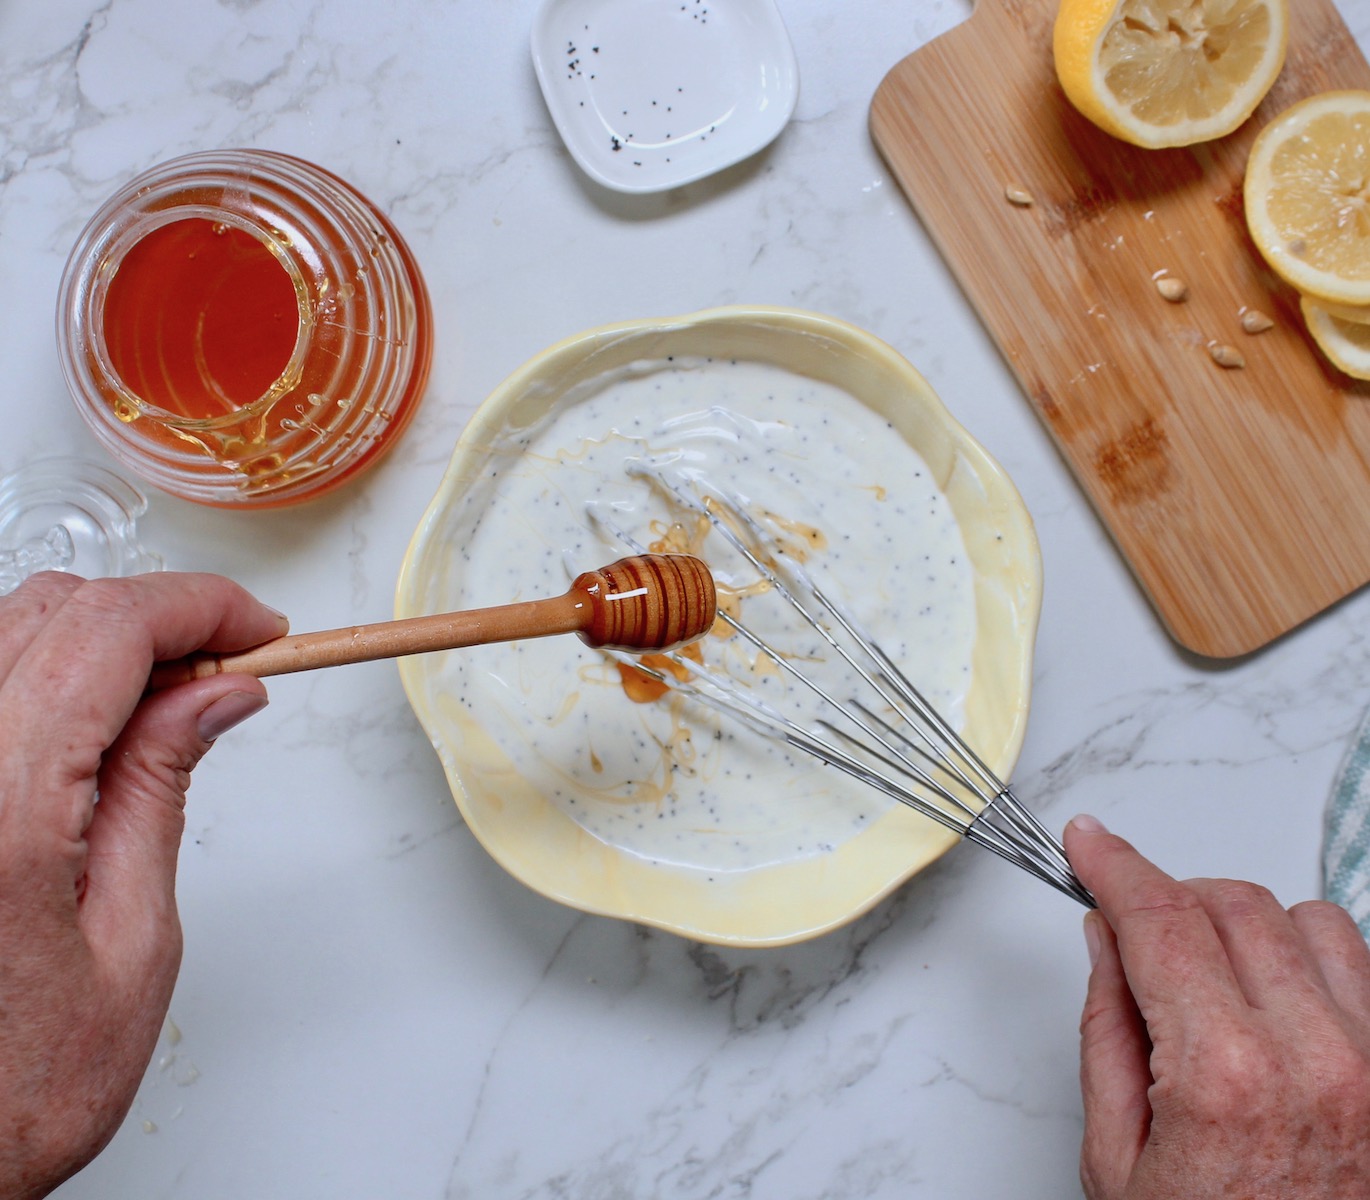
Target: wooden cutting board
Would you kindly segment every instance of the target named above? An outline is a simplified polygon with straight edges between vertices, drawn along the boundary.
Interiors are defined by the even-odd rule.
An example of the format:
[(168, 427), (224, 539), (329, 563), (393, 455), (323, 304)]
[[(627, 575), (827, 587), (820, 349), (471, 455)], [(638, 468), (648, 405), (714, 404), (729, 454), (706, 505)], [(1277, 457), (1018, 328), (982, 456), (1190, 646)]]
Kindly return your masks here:
[[(1323, 359), (1302, 328), (1296, 295), (1264, 266), (1245, 229), (1241, 189), (1249, 146), (1263, 123), (1304, 95), (1333, 88), (1370, 88), (1370, 69), (1330, 0), (1291, 0), (1293, 26), (1283, 75), (1254, 117), (1228, 139), (1194, 148), (1148, 152), (1114, 140), (1077, 115), (1056, 83), (1050, 49), (1055, 0), (978, 0), (969, 20), (900, 61), (879, 85), (870, 113), (872, 136), (1175, 640), (1201, 655), (1231, 658), (1262, 646), (1370, 581), (1370, 386), (1348, 379)], [(1159, 296), (1152, 277), (1163, 270), (1188, 283), (1188, 301), (1172, 305)], [(1258, 335), (1244, 333), (1239, 314), (1250, 307), (1271, 315), (1276, 327)], [(1240, 350), (1246, 367), (1224, 370), (1209, 355), (1214, 342)], [(1024, 189), (1035, 202), (1022, 208), (1005, 199), (1008, 185)]]

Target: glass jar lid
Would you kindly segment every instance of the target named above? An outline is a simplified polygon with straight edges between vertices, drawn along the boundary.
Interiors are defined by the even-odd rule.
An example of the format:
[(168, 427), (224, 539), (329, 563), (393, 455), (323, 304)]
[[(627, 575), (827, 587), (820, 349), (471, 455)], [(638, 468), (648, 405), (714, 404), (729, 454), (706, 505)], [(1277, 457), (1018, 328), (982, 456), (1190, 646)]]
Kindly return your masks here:
[(0, 596), (14, 590), (28, 576), (42, 570), (65, 571), (88, 578), (124, 576), (163, 569), (163, 559), (140, 544), (136, 523), (147, 507), (147, 498), (125, 479), (95, 462), (79, 457), (50, 457), (32, 461), (10, 475), (0, 476)]

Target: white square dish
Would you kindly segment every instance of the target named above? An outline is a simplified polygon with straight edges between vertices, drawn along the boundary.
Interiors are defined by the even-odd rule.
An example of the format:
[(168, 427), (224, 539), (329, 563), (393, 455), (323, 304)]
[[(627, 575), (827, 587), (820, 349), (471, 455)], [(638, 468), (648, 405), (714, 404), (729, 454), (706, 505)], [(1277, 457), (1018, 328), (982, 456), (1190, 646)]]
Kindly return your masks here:
[(787, 124), (798, 98), (798, 70), (789, 36), (773, 0), (544, 0), (534, 20), (531, 42), (535, 72), (556, 128), (577, 165), (597, 183), (623, 193), (647, 193), (681, 186), (739, 162), (767, 146)]

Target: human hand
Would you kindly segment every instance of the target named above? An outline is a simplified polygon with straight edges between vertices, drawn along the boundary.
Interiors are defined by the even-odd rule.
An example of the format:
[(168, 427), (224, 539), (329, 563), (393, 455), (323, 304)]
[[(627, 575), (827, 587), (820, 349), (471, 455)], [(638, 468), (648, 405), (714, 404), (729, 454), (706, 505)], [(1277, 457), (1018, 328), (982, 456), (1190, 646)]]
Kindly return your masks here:
[(217, 736), (267, 703), (261, 681), (241, 675), (218, 675), (144, 697), (151, 664), (202, 649), (222, 652), (246, 648), (284, 633), (286, 620), (219, 576), (163, 574), (87, 582), (75, 576), (47, 573), (32, 577), (0, 602), (0, 1196), (13, 1200), (41, 1196), (87, 1163), (106, 1144), (127, 1112), (156, 1043), (180, 963), (181, 937), (174, 896), (174, 878), (190, 772)]
[(1286, 911), (1268, 891), (1250, 883), (1206, 879), (1176, 882), (1091, 818), (1076, 818), (1066, 828), (1065, 845), (1073, 867), (1100, 904), (1084, 925), (1093, 965), (1081, 1025), (1085, 1126), (1080, 1173), (1089, 1200), (1173, 1200), (1177, 1197), (1239, 1197), (1243, 1200), (1364, 1200), (1370, 1187), (1370, 952), (1350, 916), (1333, 904), (1309, 901)]

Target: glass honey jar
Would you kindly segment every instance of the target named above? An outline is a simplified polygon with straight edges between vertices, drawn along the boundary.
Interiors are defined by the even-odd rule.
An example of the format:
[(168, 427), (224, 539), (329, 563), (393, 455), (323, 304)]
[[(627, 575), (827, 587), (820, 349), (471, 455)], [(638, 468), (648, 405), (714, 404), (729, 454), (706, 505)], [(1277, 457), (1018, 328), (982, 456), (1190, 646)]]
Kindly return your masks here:
[(389, 219), (348, 183), (310, 163), (275, 151), (232, 149), (181, 156), (136, 177), (107, 200), (82, 231), (63, 274), (58, 303), (58, 349), (67, 383), (82, 415), (103, 446), (122, 463), (167, 493), (223, 508), (265, 508), (312, 499), (356, 477), (391, 448), (412, 417), (426, 385), (432, 356), (431, 303), (413, 255)]

